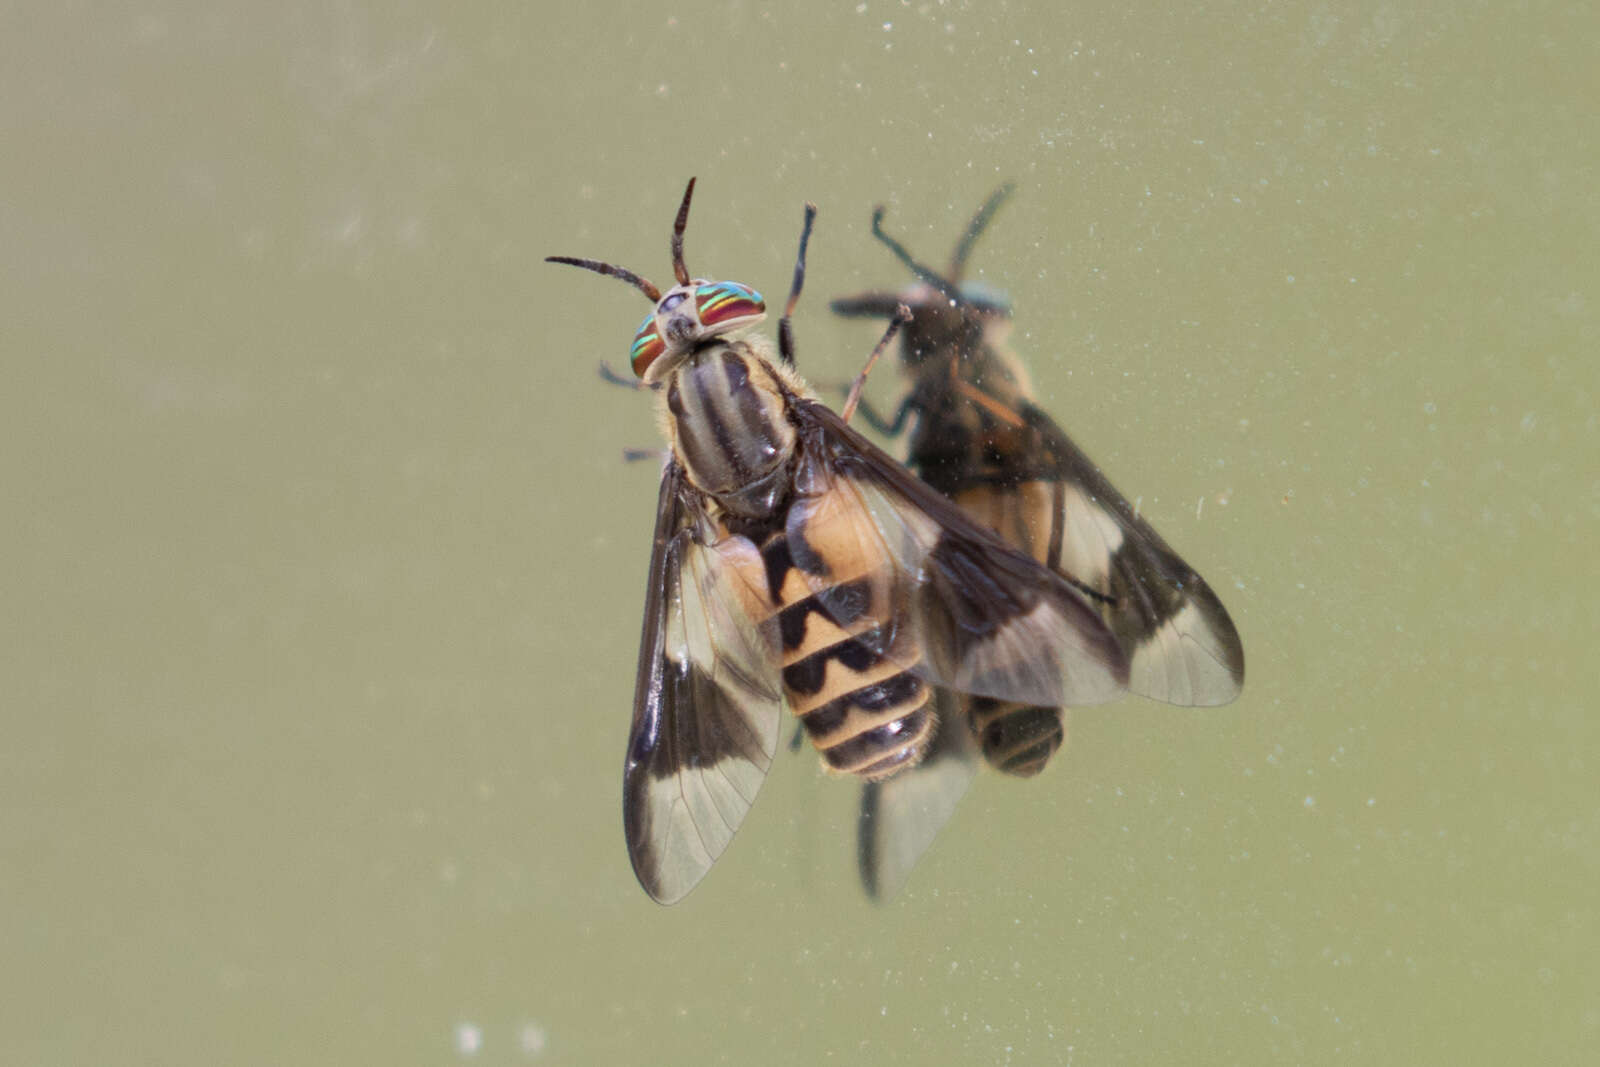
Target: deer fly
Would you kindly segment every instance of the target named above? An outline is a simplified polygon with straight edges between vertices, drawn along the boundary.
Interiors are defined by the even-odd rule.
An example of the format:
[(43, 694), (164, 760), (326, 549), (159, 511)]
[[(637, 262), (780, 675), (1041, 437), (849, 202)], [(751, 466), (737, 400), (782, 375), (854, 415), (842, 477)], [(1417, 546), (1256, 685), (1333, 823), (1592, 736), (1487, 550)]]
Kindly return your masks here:
[[(920, 263), (883, 228), (884, 207), (874, 210), (871, 232), (917, 280), (899, 292), (871, 292), (832, 301), (834, 313), (849, 317), (895, 317), (908, 308), (899, 343), (900, 364), (910, 386), (891, 418), (882, 418), (867, 404), (860, 408), (867, 422), (890, 437), (905, 436), (908, 467), (973, 520), (1079, 588), (1085, 588), (1130, 666), (1129, 689), (1142, 696), (1176, 705), (1211, 706), (1229, 703), (1240, 693), (1244, 674), (1243, 647), (1234, 625), (1212, 588), (1135, 511), (1095, 464), (1037, 404), (1026, 368), (1010, 348), (1011, 308), (997, 292), (962, 280), (971, 249), (1015, 188), (1009, 183), (994, 192), (971, 219), (943, 274)], [(858, 829), (861, 873), (870, 895), (887, 895), (897, 888), (963, 793), (976, 766), (972, 742), (947, 735), (940, 751), (909, 776), (867, 785)], [(987, 693), (959, 696), (957, 712), (988, 764), (1009, 775), (1036, 775), (1066, 740), (1065, 702), (1020, 700)]]
[[(796, 716), (828, 771), (867, 782), (890, 782), (925, 760), (967, 695), (1042, 706), (1107, 701), (1127, 687), (1130, 665), (1097, 602), (1102, 595), (1054, 572), (1005, 542), (847, 425), (860, 386), (839, 415), (814, 398), (796, 372), (791, 315), (800, 294), (815, 207), (807, 204), (796, 267), (775, 346), (751, 331), (766, 314), (763, 296), (743, 283), (692, 278), (684, 262), (683, 241), (695, 182), (689, 180), (670, 239), (675, 285), (666, 291), (622, 267), (588, 259), (548, 257), (622, 280), (643, 292), (654, 306), (632, 338), (631, 365), (642, 387), (653, 392), (668, 445), (659, 491), (631, 728), (624, 765), (624, 829), (632, 865), (643, 888), (661, 904), (684, 898), (723, 852), (756, 797), (776, 750), (783, 707)], [(901, 319), (895, 314), (874, 355), (889, 343)]]

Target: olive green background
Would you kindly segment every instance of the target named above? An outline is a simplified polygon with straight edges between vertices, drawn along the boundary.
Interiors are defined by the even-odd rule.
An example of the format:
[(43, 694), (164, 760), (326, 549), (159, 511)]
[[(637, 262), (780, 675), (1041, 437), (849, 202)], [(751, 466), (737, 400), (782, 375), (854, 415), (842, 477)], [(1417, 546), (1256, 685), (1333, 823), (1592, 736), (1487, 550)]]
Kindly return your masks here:
[[(5, 499), (0, 657), (0, 1058), (9, 1063), (1579, 1063), (1600, 1040), (1600, 805), (1593, 655), (1600, 456), (1595, 410), (1600, 222), (1592, 65), (1600, 20), (1588, 4), (753, 3), (8, 5), (0, 19), (0, 463)], [(1197, 712), (1130, 702), (1076, 713), (1068, 749), (1040, 780), (980, 779), (900, 900), (871, 907), (853, 882), (853, 783), (824, 778), (810, 752), (782, 758), (732, 849), (687, 902), (661, 910), (634, 885), (620, 835), (619, 795), (656, 474), (619, 453), (657, 441), (647, 399), (596, 379), (597, 359), (621, 363), (647, 302), (617, 283), (540, 262), (553, 252), (606, 258), (663, 279), (671, 215), (688, 176), (701, 178), (687, 249), (696, 273), (745, 281), (782, 300), (805, 199), (821, 209), (797, 325), (801, 369), (823, 384), (853, 375), (877, 331), (827, 314), (827, 297), (905, 279), (866, 228), (874, 202), (914, 251), (942, 263), (971, 210), (1005, 178), (1020, 187), (973, 258), (981, 279), (1008, 289), (1042, 402), (1219, 590), (1244, 634), (1250, 676), (1236, 705)]]

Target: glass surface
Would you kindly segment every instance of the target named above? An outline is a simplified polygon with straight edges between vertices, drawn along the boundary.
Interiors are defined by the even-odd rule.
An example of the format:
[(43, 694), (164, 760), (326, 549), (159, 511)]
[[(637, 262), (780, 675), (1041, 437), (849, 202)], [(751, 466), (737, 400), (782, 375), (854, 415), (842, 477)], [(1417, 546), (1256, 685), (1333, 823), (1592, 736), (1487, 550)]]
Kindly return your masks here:
[[(0, 31), (0, 469), (4, 482), (0, 785), (0, 1059), (7, 1063), (1578, 1063), (1600, 1038), (1600, 798), (1592, 653), (1600, 495), (1594, 5), (759, 3), (10, 5)], [(737, 841), (693, 896), (662, 910), (634, 884), (620, 833), (619, 796), (657, 474), (621, 450), (658, 444), (648, 398), (597, 379), (599, 358), (621, 367), (646, 301), (618, 283), (541, 262), (548, 253), (601, 257), (665, 279), (670, 220), (687, 176), (701, 179), (686, 245), (695, 273), (747, 282), (781, 304), (805, 199), (821, 209), (797, 329), (801, 370), (828, 387), (856, 373), (877, 327), (829, 315), (829, 297), (906, 280), (867, 228), (875, 202), (914, 252), (942, 263), (970, 212), (1006, 178), (1019, 188), (972, 257), (975, 278), (1007, 290), (1042, 403), (1222, 595), (1243, 634), (1250, 669), (1242, 699), (1225, 709), (1178, 710), (1135, 701), (1075, 712), (1068, 748), (1038, 780), (980, 778), (899, 899), (873, 907), (854, 884), (854, 785), (785, 750)], [(888, 404), (897, 385), (886, 365), (868, 390)]]

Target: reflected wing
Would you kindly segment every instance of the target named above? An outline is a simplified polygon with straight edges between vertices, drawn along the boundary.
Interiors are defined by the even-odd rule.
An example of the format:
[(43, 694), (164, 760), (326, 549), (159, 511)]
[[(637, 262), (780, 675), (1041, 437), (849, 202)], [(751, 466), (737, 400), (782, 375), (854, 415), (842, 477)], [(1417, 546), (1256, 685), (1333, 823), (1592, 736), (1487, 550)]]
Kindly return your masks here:
[(1029, 403), (1021, 413), (1038, 436), (1052, 482), (1046, 482), (1053, 499), (1045, 510), (1049, 525), (1034, 532), (1046, 564), (1109, 598), (1102, 611), (1130, 663), (1129, 689), (1141, 695), (1180, 706), (1211, 706), (1229, 703), (1239, 694), (1245, 673), (1241, 639), (1225, 608), (1206, 582), (1139, 516), (1100, 471), (1048, 416)]
[(958, 694), (936, 689), (931, 700), (939, 721), (922, 762), (887, 779), (866, 784), (863, 790), (858, 825), (858, 856), (860, 872), (866, 894), (875, 900), (886, 901), (898, 893), (916, 863), (954, 811), (977, 769), (976, 746)]
[(671, 461), (664, 470), (651, 564), (632, 725), (624, 773), (624, 824), (631, 861), (641, 884), (655, 900), (666, 905), (685, 897), (728, 845), (765, 778), (777, 743), (781, 705), (776, 620), (756, 624), (749, 608), (764, 592), (747, 588), (740, 575), (760, 572), (759, 556), (750, 541), (718, 532), (686, 494), (681, 468)]
[[(791, 553), (801, 551), (809, 528), (846, 528), (864, 544), (876, 538), (876, 544), (860, 551), (889, 556), (906, 587), (907, 606), (889, 627), (857, 640), (877, 639), (884, 650), (897, 647), (900, 626), (915, 626), (924, 661), (916, 670), (934, 684), (961, 692), (1032, 704), (1094, 704), (1111, 698), (1126, 687), (1127, 665), (1119, 645), (1087, 598), (1067, 581), (1002, 542), (815, 401), (800, 401), (795, 408), (803, 423), (794, 497), (787, 530)], [(795, 560), (812, 580), (825, 609), (833, 610), (825, 597), (828, 552), (813, 561)], [(815, 521), (827, 510), (835, 512), (824, 521)]]

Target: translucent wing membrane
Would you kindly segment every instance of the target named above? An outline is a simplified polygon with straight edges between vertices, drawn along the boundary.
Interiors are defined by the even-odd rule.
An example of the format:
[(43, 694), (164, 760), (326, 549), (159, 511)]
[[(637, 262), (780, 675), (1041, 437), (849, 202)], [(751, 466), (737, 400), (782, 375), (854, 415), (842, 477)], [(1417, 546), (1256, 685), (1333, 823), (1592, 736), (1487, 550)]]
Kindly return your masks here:
[(1048, 416), (1030, 403), (1022, 412), (1049, 460), (1053, 480), (1031, 499), (1049, 495), (1051, 506), (1031, 509), (1032, 539), (1052, 568), (1077, 580), (1109, 598), (1101, 609), (1130, 663), (1129, 689), (1141, 695), (1176, 705), (1209, 706), (1225, 704), (1238, 697), (1245, 673), (1242, 643), (1228, 613), (1206, 582), (1139, 516), (1100, 471)]
[(959, 696), (946, 690), (934, 690), (933, 705), (938, 717), (935, 733), (922, 762), (887, 779), (867, 784), (863, 789), (858, 824), (858, 860), (862, 881), (868, 895), (877, 900), (888, 900), (902, 888), (910, 872), (952, 814), (969, 785), (977, 767), (976, 745)]
[(683, 478), (675, 462), (664, 473), (650, 574), (634, 716), (624, 774), (624, 822), (630, 858), (642, 886), (660, 903), (674, 903), (689, 892), (728, 845), (758, 793), (776, 749), (780, 715), (775, 621), (755, 622), (745, 611), (752, 595), (740, 575), (748, 573), (753, 546), (741, 538), (716, 539), (696, 527), (683, 502)]

